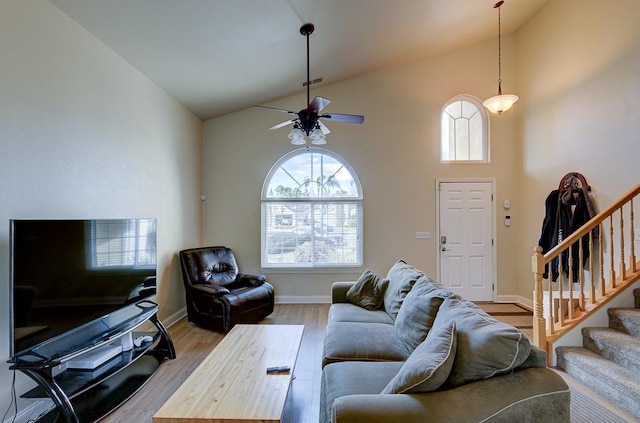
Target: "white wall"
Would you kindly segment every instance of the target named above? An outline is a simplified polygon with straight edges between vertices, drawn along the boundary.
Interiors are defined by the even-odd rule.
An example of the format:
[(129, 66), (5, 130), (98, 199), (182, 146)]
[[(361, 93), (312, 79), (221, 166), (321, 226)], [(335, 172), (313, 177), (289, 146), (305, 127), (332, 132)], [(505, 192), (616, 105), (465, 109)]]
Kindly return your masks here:
[[(179, 249), (199, 244), (200, 237), (201, 207), (200, 201), (202, 124), (200, 120), (46, 1), (3, 0), (0, 17), (0, 211), (0, 366), (0, 415), (9, 406), (11, 374), (6, 363), (9, 356), (9, 219), (14, 218), (89, 218), (156, 217), (158, 221), (158, 257), (160, 318), (171, 315), (184, 307), (184, 293), (175, 254)], [(18, 373), (18, 396), (31, 383)]]
[[(546, 196), (567, 172), (583, 172), (592, 186), (600, 210), (640, 182), (639, 152), (640, 114), (640, 3), (635, 0), (598, 1), (594, 0), (550, 0), (516, 35), (503, 36), (503, 89), (520, 95), (521, 100), (505, 115), (491, 117), (492, 161), (490, 165), (442, 165), (438, 159), (439, 119), (441, 107), (449, 97), (464, 93), (483, 99), (496, 94), (496, 40), (330, 85), (313, 87), (312, 93), (333, 99), (329, 111), (365, 114), (366, 120), (363, 126), (334, 123), (326, 145), (350, 162), (362, 181), (365, 198), (364, 266), (384, 273), (395, 260), (402, 257), (430, 273), (435, 273), (435, 241), (414, 240), (413, 235), (416, 230), (435, 230), (435, 178), (486, 177), (497, 180), (497, 299), (531, 299), (532, 284), (530, 257), (539, 238)], [(286, 138), (287, 130), (265, 131), (268, 127), (284, 119), (283, 115), (259, 109), (249, 109), (205, 122), (204, 149), (204, 187), (207, 198), (203, 218), (203, 243), (233, 246), (246, 271), (260, 271), (260, 251), (259, 199), (262, 182), (272, 163), (293, 148)], [(358, 274), (269, 274), (280, 297), (305, 298), (326, 297), (331, 280), (354, 278)], [(296, 110), (303, 108), (306, 97), (302, 94), (271, 103), (275, 106)], [(511, 199), (511, 228), (502, 226), (502, 200)]]
[(520, 294), (531, 292), (533, 287), (530, 258), (540, 234), (545, 198), (552, 189), (557, 189), (560, 180), (567, 172), (578, 171), (586, 177), (593, 190), (600, 211), (640, 183), (640, 2), (633, 0), (600, 1), (596, 0), (554, 0), (549, 2), (518, 32), (518, 72), (520, 101), (518, 105), (522, 117), (521, 134), (522, 141), (521, 198), (523, 220), (532, 224), (521, 227), (521, 242), (516, 250), (519, 260), (519, 273), (530, 275), (520, 279)]
[[(517, 129), (517, 108), (499, 117), (491, 116), (491, 164), (441, 164), (439, 160), (440, 116), (443, 105), (453, 96), (466, 93), (483, 100), (497, 93), (497, 44), (495, 39), (448, 54), (437, 56), (412, 64), (384, 70), (331, 85), (313, 87), (311, 95), (322, 95), (332, 100), (326, 111), (365, 114), (363, 126), (329, 122), (332, 133), (328, 135), (326, 148), (333, 150), (349, 162), (359, 177), (364, 191), (364, 266), (384, 275), (395, 261), (401, 258), (436, 277), (435, 178), (495, 178), (499, 205), (505, 199), (511, 199), (513, 223), (510, 229), (501, 225), (502, 217), (498, 218), (498, 294), (510, 294), (516, 292), (515, 263), (510, 254), (517, 240), (514, 234), (521, 223), (518, 214), (520, 207), (517, 200), (519, 173)], [(235, 249), (242, 272), (260, 272), (260, 195), (263, 182), (271, 166), (282, 156), (295, 148), (287, 139), (288, 128), (267, 132), (268, 127), (286, 119), (286, 115), (262, 109), (253, 108), (206, 121), (204, 132), (204, 191), (207, 197), (203, 217), (203, 240), (205, 244), (226, 245)], [(274, 285), (278, 299), (311, 301), (328, 298), (331, 281), (357, 278), (361, 271), (348, 274), (273, 273), (264, 271)], [(503, 37), (504, 90), (516, 88), (515, 37)], [(296, 110), (305, 106), (306, 93), (276, 101), (270, 105)], [(432, 231), (432, 240), (416, 240), (413, 233), (425, 230)]]

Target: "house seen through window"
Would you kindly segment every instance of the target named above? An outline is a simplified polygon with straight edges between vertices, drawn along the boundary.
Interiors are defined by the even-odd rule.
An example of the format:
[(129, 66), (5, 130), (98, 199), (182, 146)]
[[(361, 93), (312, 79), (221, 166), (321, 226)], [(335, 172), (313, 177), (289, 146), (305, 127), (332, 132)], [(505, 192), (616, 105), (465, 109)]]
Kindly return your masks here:
[(489, 162), (489, 119), (486, 111), (478, 99), (467, 95), (459, 95), (448, 101), (442, 111), (441, 118), (441, 162)]
[(267, 176), (262, 190), (262, 267), (295, 268), (356, 267), (362, 265), (362, 189), (355, 173), (345, 160), (329, 150), (314, 148), (304, 148), (288, 153), (275, 164)]

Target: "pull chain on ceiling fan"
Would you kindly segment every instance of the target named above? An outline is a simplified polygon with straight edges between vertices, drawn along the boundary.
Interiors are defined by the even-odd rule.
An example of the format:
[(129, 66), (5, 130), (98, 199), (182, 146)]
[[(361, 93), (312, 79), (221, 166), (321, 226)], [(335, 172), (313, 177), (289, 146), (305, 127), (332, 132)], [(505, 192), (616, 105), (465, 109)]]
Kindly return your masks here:
[(360, 115), (329, 113), (319, 114), (331, 101), (323, 97), (317, 96), (310, 100), (310, 44), (309, 37), (313, 32), (315, 28), (312, 23), (306, 23), (300, 29), (300, 33), (306, 37), (307, 45), (307, 77), (306, 81), (307, 95), (307, 102), (308, 106), (298, 112), (266, 106), (257, 106), (260, 107), (270, 109), (289, 114), (296, 115), (297, 117), (280, 123), (269, 128), (269, 130), (278, 129), (288, 125), (293, 124), (293, 128), (288, 137), (294, 145), (302, 145), (306, 144), (305, 136), (310, 138), (312, 144), (320, 145), (326, 143), (326, 134), (331, 133), (320, 119), (331, 120), (341, 122), (361, 124), (364, 122), (364, 116)]

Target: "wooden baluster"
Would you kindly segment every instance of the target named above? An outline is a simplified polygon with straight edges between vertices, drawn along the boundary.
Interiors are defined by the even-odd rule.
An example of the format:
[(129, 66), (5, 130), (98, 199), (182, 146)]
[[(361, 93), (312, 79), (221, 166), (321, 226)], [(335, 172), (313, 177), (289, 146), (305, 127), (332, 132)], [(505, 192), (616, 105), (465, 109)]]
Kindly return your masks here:
[(603, 233), (604, 227), (601, 222), (599, 225), (599, 252), (600, 256), (599, 258), (600, 270), (599, 274), (600, 278), (600, 296), (602, 297), (606, 294), (605, 289), (606, 283), (604, 275), (604, 238)]
[(554, 301), (553, 296), (552, 281), (551, 262), (548, 262), (549, 266), (548, 293), (548, 301), (549, 307), (547, 322), (547, 330), (550, 335), (555, 334)]
[(637, 270), (637, 261), (635, 255), (635, 247), (634, 218), (633, 201), (633, 197), (630, 201), (630, 260), (631, 270), (634, 274)]
[(567, 306), (567, 316), (570, 321), (574, 318), (574, 309), (573, 305), (574, 299), (574, 291), (573, 287), (574, 273), (575, 272), (573, 264), (573, 244), (568, 246), (568, 276), (569, 284), (568, 282), (569, 290), (569, 296)]
[(614, 245), (614, 239), (613, 218), (613, 214), (609, 217), (610, 226), (610, 277), (611, 287), (615, 289), (615, 280), (616, 276), (615, 267), (614, 256), (615, 252)]
[(579, 248), (579, 271), (578, 275), (579, 285), (579, 304), (580, 310), (584, 311), (586, 308), (584, 286), (584, 267), (583, 260), (584, 256), (583, 247), (583, 240), (581, 237), (578, 242)]
[(625, 250), (624, 239), (624, 224), (623, 205), (619, 210), (620, 212), (620, 267), (620, 271), (621, 281), (624, 281), (626, 278)]
[(563, 271), (562, 254), (565, 252), (561, 252), (558, 258), (558, 277), (557, 281), (558, 291), (558, 303), (557, 310), (558, 308), (557, 315), (558, 319), (559, 327), (564, 327), (564, 316), (563, 293), (564, 275)]
[(534, 254), (532, 258), (532, 270), (534, 274), (534, 300), (533, 337), (535, 345), (546, 350), (546, 330), (543, 307), (543, 286), (542, 277), (544, 270), (544, 258), (542, 254), (542, 247), (536, 246), (534, 250)]
[(590, 250), (589, 267), (589, 289), (590, 301), (589, 299), (590, 304), (595, 304), (596, 286), (594, 271), (594, 246), (595, 244), (593, 238), (593, 231), (590, 231), (589, 236), (589, 246)]

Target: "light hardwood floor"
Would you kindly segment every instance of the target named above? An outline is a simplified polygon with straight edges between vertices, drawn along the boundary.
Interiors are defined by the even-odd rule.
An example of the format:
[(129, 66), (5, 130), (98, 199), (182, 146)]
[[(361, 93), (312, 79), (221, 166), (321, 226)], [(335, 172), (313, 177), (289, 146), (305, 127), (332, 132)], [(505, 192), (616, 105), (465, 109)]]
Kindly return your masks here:
[[(198, 327), (188, 322), (183, 318), (168, 329), (175, 345), (177, 357), (173, 360), (166, 360), (146, 385), (132, 398), (104, 419), (102, 423), (150, 423), (153, 415), (222, 339), (224, 335)], [(290, 423), (317, 423), (319, 412), (321, 361), (324, 333), (328, 315), (329, 304), (277, 304), (273, 314), (261, 322), (261, 324), (301, 324), (305, 326), (294, 374), (295, 378), (292, 383), (285, 411), (283, 422)]]
[[(203, 329), (188, 322), (184, 318), (168, 329), (176, 346), (177, 358), (173, 360), (166, 360), (147, 384), (132, 398), (104, 419), (100, 423), (150, 423), (154, 414), (223, 338), (222, 334)], [(295, 378), (292, 383), (285, 411), (283, 423), (317, 423), (319, 414), (321, 363), (325, 327), (327, 323), (329, 304), (277, 304), (274, 313), (262, 322), (262, 324), (303, 324), (305, 328), (294, 372)], [(498, 319), (521, 328), (526, 335), (531, 337), (531, 322), (530, 311), (518, 305), (512, 304), (478, 303), (480, 307)], [(626, 413), (620, 411), (594, 394), (586, 395), (595, 401), (603, 403), (624, 421)], [(580, 421), (572, 419), (572, 423)]]

